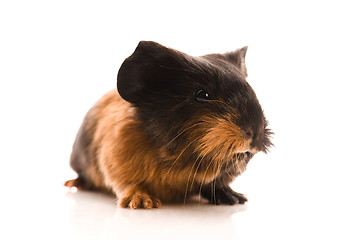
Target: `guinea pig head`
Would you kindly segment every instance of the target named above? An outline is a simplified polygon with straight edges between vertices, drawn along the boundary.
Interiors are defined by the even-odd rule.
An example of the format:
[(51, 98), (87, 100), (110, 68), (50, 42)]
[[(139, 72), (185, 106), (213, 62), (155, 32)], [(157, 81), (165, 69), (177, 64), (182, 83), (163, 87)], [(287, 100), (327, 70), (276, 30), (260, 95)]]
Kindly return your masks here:
[(117, 85), (120, 96), (134, 106), (139, 121), (150, 142), (163, 151), (163, 155), (174, 161), (181, 167), (191, 164), (198, 159), (204, 159), (205, 163), (213, 162), (222, 164), (233, 159), (236, 154), (253, 154), (260, 151), (266, 152), (272, 144), (269, 138), (270, 134), (264, 114), (254, 91), (246, 80), (247, 74), (245, 59), (247, 47), (231, 52), (223, 54), (212, 54), (198, 57), (194, 57), (173, 49), (168, 48), (154, 42), (141, 41), (137, 47), (134, 53), (124, 61), (119, 71)]

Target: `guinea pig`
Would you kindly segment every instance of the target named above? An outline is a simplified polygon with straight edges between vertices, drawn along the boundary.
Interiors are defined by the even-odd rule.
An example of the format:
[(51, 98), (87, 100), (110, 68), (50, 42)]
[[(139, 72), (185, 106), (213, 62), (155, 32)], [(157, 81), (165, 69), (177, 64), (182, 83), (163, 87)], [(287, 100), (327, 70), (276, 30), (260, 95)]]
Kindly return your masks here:
[(272, 144), (270, 140), (271, 131), (267, 127), (267, 121), (254, 91), (246, 80), (247, 74), (245, 59), (247, 47), (223, 54), (212, 54), (195, 57), (150, 41), (141, 41), (132, 55), (122, 63), (117, 76), (117, 90), (112, 90), (100, 99), (87, 113), (76, 137), (70, 159), (70, 166), (78, 173), (78, 178), (65, 182), (65, 186), (88, 190), (99, 190), (113, 193), (117, 199), (117, 206), (124, 208), (158, 208), (162, 202), (186, 202), (190, 197), (200, 195), (214, 204), (243, 204), (248, 200), (245, 196), (232, 190), (230, 184), (236, 176), (241, 174), (252, 157), (258, 152), (267, 152)]

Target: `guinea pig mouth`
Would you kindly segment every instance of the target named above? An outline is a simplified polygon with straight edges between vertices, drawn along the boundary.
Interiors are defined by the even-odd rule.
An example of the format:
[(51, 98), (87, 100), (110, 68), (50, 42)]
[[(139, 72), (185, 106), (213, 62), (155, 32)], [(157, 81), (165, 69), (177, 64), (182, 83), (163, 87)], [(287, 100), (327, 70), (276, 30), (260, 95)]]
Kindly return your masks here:
[(252, 149), (252, 148), (250, 149), (246, 149), (242, 151), (239, 151), (235, 153), (236, 158), (245, 162), (245, 164), (249, 164), (248, 163), (253, 156), (258, 152), (256, 149)]
[(256, 149), (246, 149), (244, 150), (239, 150), (234, 153), (237, 154), (242, 154), (249, 155), (254, 154), (258, 152)]
[(244, 152), (235, 154), (234, 157), (238, 160), (236, 161), (243, 162), (243, 164), (246, 164), (242, 167), (246, 168), (245, 167), (253, 156), (255, 154), (250, 153), (252, 152), (246, 151)]
[(245, 156), (246, 157), (250, 157), (251, 156), (251, 152), (247, 151), (243, 151), (245, 152), (238, 153), (237, 155)]

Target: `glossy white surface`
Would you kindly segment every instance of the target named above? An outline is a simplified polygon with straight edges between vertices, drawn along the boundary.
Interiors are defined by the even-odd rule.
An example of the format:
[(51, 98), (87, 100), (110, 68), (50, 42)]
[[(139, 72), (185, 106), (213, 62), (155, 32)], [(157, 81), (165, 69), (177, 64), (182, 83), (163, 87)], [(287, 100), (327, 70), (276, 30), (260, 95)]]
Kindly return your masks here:
[[(107, 1), (97, 2), (83, 1), (0, 1), (0, 49), (0, 190), (0, 239), (260, 239), (361, 239), (361, 192), (360, 122), (361, 40), (359, 25), (361, 18), (358, 5), (352, 1), (301, 1), (275, 1), (254, 1), (184, 1), (180, 3), (152, 1), (137, 2)], [(188, 205), (165, 205), (155, 210), (141, 210), (117, 209), (113, 198), (97, 193), (69, 191), (62, 186), (63, 182), (75, 176), (69, 167), (68, 160), (75, 135), (85, 113), (102, 94), (115, 86), (116, 74), (123, 59), (132, 53), (139, 40), (153, 40), (193, 55), (229, 51), (248, 44), (249, 48), (246, 59), (250, 83), (255, 90), (275, 135), (273, 139), (275, 146), (268, 155), (258, 153), (251, 161), (246, 172), (231, 186), (248, 197), (249, 201), (245, 206), (214, 206), (196, 203)]]

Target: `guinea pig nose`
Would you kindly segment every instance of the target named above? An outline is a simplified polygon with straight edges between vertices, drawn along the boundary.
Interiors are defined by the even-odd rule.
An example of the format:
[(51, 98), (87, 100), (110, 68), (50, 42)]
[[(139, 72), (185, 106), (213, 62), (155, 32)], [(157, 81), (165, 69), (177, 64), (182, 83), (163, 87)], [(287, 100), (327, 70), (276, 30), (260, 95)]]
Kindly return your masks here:
[(252, 129), (250, 128), (246, 128), (248, 129), (243, 129), (243, 132), (247, 138), (253, 138), (253, 134), (254, 134)]

